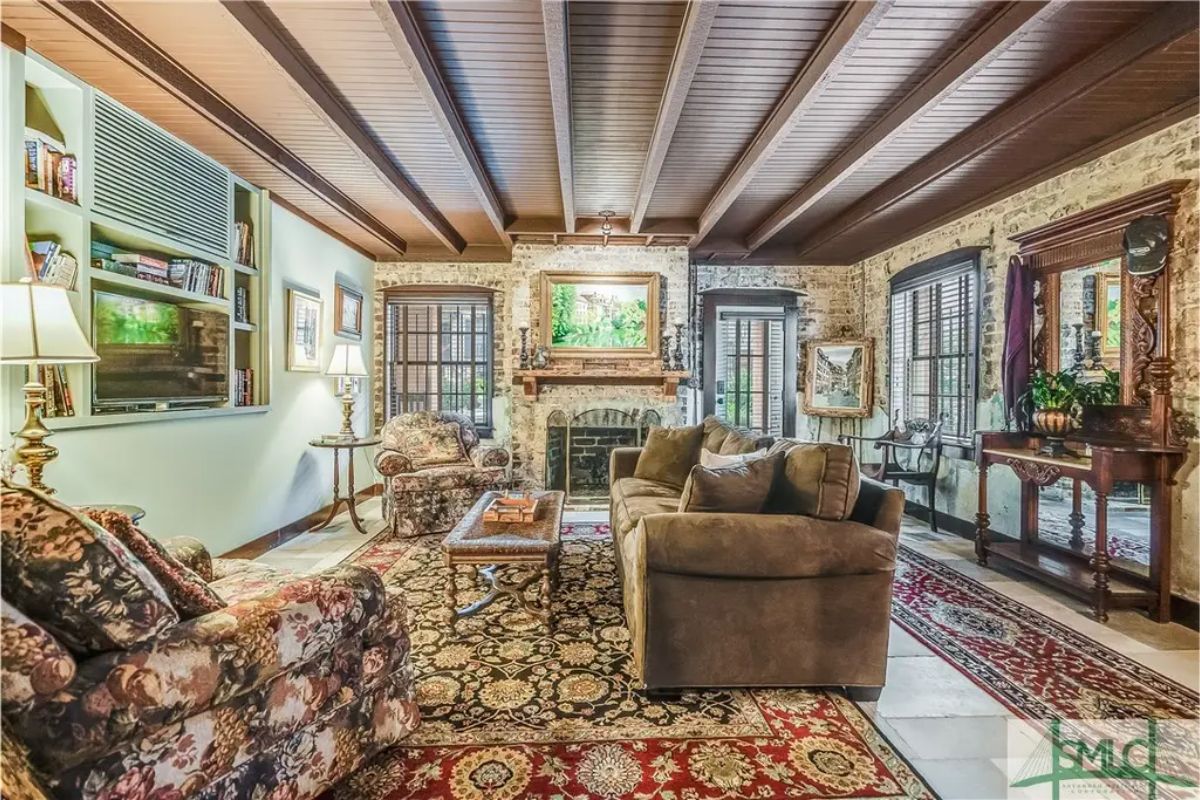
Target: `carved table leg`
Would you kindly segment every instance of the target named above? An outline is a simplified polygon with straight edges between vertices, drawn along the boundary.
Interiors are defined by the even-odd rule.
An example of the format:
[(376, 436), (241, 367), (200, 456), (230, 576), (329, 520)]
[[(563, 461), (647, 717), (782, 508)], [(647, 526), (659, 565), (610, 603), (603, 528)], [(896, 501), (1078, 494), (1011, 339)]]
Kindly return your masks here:
[(976, 530), (975, 549), (978, 565), (987, 566), (988, 531), (990, 524), (990, 518), (987, 512), (987, 482), (988, 466), (984, 464), (979, 467), (978, 486), (978, 511), (976, 517)]
[(447, 578), (445, 590), (447, 607), (449, 615), (449, 628), (451, 635), (457, 635), (457, 624), (458, 618), (455, 573), (455, 566), (448, 562), (447, 565)]
[(1096, 526), (1095, 549), (1091, 562), (1094, 573), (1094, 585), (1095, 589), (1094, 610), (1097, 621), (1107, 622), (1108, 618), (1109, 555), (1107, 549), (1107, 495), (1097, 491), (1095, 496), (1096, 508)]
[(1082, 513), (1082, 491), (1080, 479), (1074, 479), (1072, 493), (1072, 511), (1068, 518), (1071, 532), (1070, 545), (1072, 549), (1081, 549), (1083, 545), (1083, 527), (1085, 519)]
[(542, 568), (541, 576), (539, 601), (541, 606), (544, 610), (548, 631), (554, 633), (554, 622), (551, 585), (552, 581), (551, 569), (548, 565)]

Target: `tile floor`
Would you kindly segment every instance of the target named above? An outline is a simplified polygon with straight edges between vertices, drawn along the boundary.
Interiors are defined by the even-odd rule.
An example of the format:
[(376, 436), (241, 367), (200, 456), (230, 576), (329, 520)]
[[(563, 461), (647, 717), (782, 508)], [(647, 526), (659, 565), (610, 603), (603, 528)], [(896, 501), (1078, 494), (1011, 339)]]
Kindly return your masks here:
[[(877, 703), (862, 704), (886, 736), (945, 800), (967, 800), (1005, 798), (1007, 784), (1003, 770), (1009, 721), (1013, 716), (1000, 704), (912, 636), (893, 624), (886, 687)], [(1090, 637), (1195, 690), (1200, 682), (1200, 634), (1177, 624), (1157, 625), (1133, 610), (1114, 612), (1105, 626), (1085, 616), (1083, 603), (1022, 577), (976, 566), (971, 543), (951, 534), (932, 534), (918, 520), (906, 520), (901, 540), (913, 548), (987, 584), (996, 591), (1023, 602)], [(327, 529), (299, 536), (260, 557), (260, 561), (296, 571), (316, 571), (341, 562), (369, 538), (352, 529), (345, 514)], [(372, 535), (382, 528), (378, 497), (359, 507)], [(604, 512), (566, 512), (565, 522), (605, 521)]]

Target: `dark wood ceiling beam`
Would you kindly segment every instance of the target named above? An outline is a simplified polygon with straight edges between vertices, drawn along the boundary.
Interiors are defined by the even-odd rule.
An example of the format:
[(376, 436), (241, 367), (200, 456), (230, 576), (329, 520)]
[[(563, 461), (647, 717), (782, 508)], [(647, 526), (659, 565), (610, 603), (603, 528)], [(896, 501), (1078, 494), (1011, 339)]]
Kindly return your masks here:
[(1059, 10), (1065, 1), (1037, 2), (1022, 0), (1004, 5), (964, 44), (959, 48), (928, 77), (849, 146), (827, 164), (796, 193), (773, 212), (746, 238), (749, 251), (756, 250), (798, 218), (928, 112)]
[(56, 2), (42, 2), (43, 7), (91, 39), (237, 141), (326, 202), (394, 253), (403, 255), (407, 248), (405, 240), (318, 173), (210, 87), (201, 81), (105, 4), (88, 0), (60, 0)]
[(506, 231), (507, 216), (488, 173), (446, 84), (439, 67), (408, 4), (394, 1), (372, 0), (372, 5), (443, 133), (465, 177), (489, 221), (505, 246), (511, 246), (511, 240)]
[(707, 204), (700, 216), (699, 229), (691, 245), (697, 245), (709, 233), (787, 136), (849, 57), (882, 19), (892, 5), (891, 0), (864, 0), (860, 2), (848, 2), (826, 32), (823, 38), (753, 139)]
[(1023, 96), (1003, 107), (883, 185), (852, 206), (817, 237), (800, 248), (798, 255), (805, 256), (828, 242), (841, 236), (880, 213), (1058, 110), (1063, 103), (1090, 92), (1144, 56), (1194, 33), (1200, 21), (1197, 4), (1192, 3), (1167, 3), (1145, 23)]
[(404, 174), (387, 153), (362, 126), (343, 100), (327, 87), (312, 59), (284, 34), (285, 26), (261, 0), (222, 0), (222, 5), (243, 27), (269, 60), (276, 64), (280, 73), (305, 100), (310, 109), (354, 151), (422, 224), (447, 247), (459, 254), (467, 243), (445, 218)]
[(568, 39), (567, 3), (563, 0), (542, 0), (543, 23), (548, 67), (563, 215), (563, 225), (566, 233), (575, 233), (575, 204), (573, 188), (573, 170), (569, 38)]
[(631, 232), (640, 233), (660, 173), (664, 162), (718, 9), (717, 0), (690, 0), (684, 16), (671, 65), (641, 175), (630, 222)]

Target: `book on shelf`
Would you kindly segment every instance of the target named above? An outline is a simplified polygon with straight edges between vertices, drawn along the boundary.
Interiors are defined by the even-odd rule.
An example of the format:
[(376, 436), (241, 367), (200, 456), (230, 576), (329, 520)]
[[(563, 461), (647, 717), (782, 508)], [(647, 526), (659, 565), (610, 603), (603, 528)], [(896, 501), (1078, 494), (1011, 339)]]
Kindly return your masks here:
[(36, 282), (59, 286), (70, 290), (74, 290), (78, 269), (78, 263), (74, 256), (64, 250), (58, 242), (51, 240), (39, 240), (28, 243), (29, 258), (26, 263), (31, 278)]
[(257, 267), (254, 251), (254, 237), (251, 223), (239, 221), (235, 223), (235, 231), (238, 243), (235, 260), (241, 265), (253, 268)]
[(38, 131), (26, 127), (25, 136), (25, 181), (26, 185), (57, 198), (73, 203), (77, 203), (77, 162), (75, 156), (65, 152), (65, 145), (50, 138)]
[(36, 367), (37, 373), (37, 380), (46, 387), (46, 400), (42, 410), (42, 416), (47, 418), (54, 417), (75, 416), (75, 410), (73, 404), (73, 399), (67, 378), (65, 365), (40, 365)]
[(248, 291), (246, 287), (237, 286), (234, 292), (234, 318), (236, 322), (243, 323), (249, 323), (248, 308)]
[(249, 406), (254, 405), (254, 370), (250, 368), (234, 368), (234, 406)]
[(160, 257), (141, 253), (121, 251), (113, 245), (97, 241), (92, 244), (92, 266), (101, 269), (147, 281), (217, 298), (224, 298), (224, 269), (219, 266), (195, 259), (178, 257)]

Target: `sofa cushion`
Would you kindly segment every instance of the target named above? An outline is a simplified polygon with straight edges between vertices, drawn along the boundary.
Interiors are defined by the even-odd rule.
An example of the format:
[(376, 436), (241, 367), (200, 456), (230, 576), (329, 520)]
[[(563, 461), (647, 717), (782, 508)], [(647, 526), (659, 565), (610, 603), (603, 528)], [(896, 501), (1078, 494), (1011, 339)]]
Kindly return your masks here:
[(398, 475), (391, 477), (393, 492), (402, 492), (439, 490), (491, 486), (502, 483), (505, 478), (505, 467), (478, 468), (470, 464), (463, 465), (454, 464), (426, 468), (417, 472)]
[(767, 454), (767, 449), (765, 448), (746, 453), (722, 455), (703, 448), (700, 457), (700, 465), (709, 468), (719, 468), (742, 463), (750, 459), (761, 458)]
[(737, 513), (760, 513), (771, 491), (783, 454), (777, 454), (772, 456), (747, 460), (722, 467), (713, 468), (697, 465), (691, 470), (678, 505), (678, 512)]
[(423, 427), (400, 428), (394, 432), (393, 447), (408, 457), (414, 467), (419, 468), (438, 465), (454, 464), (468, 462), (467, 454), (461, 438), (460, 426), (452, 422), (442, 422)]
[(768, 513), (797, 514), (828, 520), (842, 521), (849, 517), (855, 505), (859, 491), (860, 478), (852, 449), (845, 445), (826, 443), (804, 443), (781, 439), (769, 452), (786, 454), (766, 507)]
[(660, 482), (679, 487), (683, 486), (692, 467), (698, 463), (704, 429), (702, 425), (697, 426), (668, 428), (652, 426), (635, 468), (634, 477)]
[(702, 423), (704, 429), (703, 448), (713, 453), (724, 455), (732, 455), (745, 454), (769, 447), (775, 442), (772, 436), (757, 436), (738, 429), (713, 416), (707, 416)]
[(2, 502), (3, 523), (0, 527), (4, 597), (78, 655), (125, 649), (153, 638), (181, 621), (165, 591), (147, 568), (115, 537), (75, 510), (35, 490), (4, 482)]
[(674, 513), (678, 511), (679, 501), (678, 497), (661, 497), (636, 496), (625, 498), (617, 504), (615, 509), (616, 517), (611, 521), (618, 535), (622, 538), (635, 528), (640, 520), (647, 515), (651, 514)]
[(654, 497), (668, 497), (678, 500), (681, 492), (680, 488), (660, 482), (637, 478), (621, 478), (616, 481), (611, 488), (611, 494), (616, 498), (641, 496)]
[(213, 591), (201, 577), (174, 557), (163, 545), (137, 528), (128, 515), (110, 509), (91, 508), (84, 511), (87, 516), (117, 538), (145, 565), (164, 588), (181, 619), (191, 619), (222, 608), (226, 605), (219, 595)]

